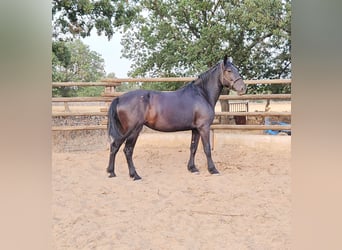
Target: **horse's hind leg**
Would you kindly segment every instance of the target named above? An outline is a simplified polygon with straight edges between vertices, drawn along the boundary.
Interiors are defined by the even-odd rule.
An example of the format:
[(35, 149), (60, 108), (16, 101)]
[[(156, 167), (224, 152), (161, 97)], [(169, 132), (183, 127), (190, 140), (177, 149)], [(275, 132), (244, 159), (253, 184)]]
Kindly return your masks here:
[(127, 138), (125, 146), (124, 151), (126, 158), (129, 170), (129, 174), (132, 179), (133, 177), (133, 180), (138, 180), (142, 178), (137, 174), (132, 158), (133, 153), (136, 142), (140, 132), (141, 131), (143, 126), (142, 125), (140, 126), (132, 132), (132, 134)]
[(108, 174), (109, 172), (109, 177), (115, 177), (115, 158), (118, 151), (121, 146), (125, 140), (124, 138), (118, 138), (120, 139), (116, 139), (111, 143), (110, 148), (110, 152), (109, 163), (107, 169)]

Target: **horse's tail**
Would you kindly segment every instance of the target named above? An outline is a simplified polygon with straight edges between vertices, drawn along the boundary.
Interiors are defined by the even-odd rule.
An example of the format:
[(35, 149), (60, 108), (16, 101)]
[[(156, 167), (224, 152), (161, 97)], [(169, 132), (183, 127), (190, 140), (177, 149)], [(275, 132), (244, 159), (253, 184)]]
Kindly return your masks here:
[(117, 112), (117, 107), (119, 100), (118, 96), (117, 98), (114, 99), (111, 104), (108, 111), (108, 121), (107, 125), (108, 137), (111, 143), (115, 140), (116, 140), (122, 137), (122, 135), (120, 131), (120, 123)]

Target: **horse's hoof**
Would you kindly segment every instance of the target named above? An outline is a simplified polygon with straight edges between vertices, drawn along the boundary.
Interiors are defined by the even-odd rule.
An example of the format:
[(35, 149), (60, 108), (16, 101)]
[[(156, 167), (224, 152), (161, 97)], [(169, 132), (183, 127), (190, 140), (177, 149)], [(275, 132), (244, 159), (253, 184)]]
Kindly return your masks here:
[(220, 173), (215, 167), (214, 169), (210, 169), (209, 172), (210, 174), (215, 175), (220, 175)]
[(199, 171), (196, 167), (195, 169), (189, 170), (192, 174), (199, 175), (200, 172)]
[(194, 174), (199, 174), (199, 170), (195, 167), (190, 167), (192, 168), (188, 168), (189, 171)]
[(139, 180), (143, 179), (140, 177), (141, 176), (135, 175), (133, 179), (134, 181)]
[(141, 178), (136, 172), (132, 174), (129, 174), (130, 178), (131, 178), (135, 181), (136, 180), (140, 180)]
[(114, 172), (110, 172), (108, 177), (111, 178), (116, 177), (115, 173)]

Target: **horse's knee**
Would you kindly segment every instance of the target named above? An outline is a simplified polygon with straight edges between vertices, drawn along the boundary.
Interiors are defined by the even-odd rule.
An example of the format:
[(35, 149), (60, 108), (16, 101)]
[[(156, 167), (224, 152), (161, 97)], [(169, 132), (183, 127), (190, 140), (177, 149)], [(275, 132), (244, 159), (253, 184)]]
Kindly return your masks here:
[(133, 148), (132, 147), (128, 147), (126, 146), (123, 151), (124, 151), (125, 155), (132, 155), (133, 151)]
[(112, 144), (111, 142), (110, 148), (110, 152), (111, 154), (115, 154), (117, 153), (119, 149), (122, 144), (123, 143), (114, 142)]
[(209, 144), (208, 144), (204, 146), (204, 151), (206, 155), (207, 155), (211, 154), (211, 148)]

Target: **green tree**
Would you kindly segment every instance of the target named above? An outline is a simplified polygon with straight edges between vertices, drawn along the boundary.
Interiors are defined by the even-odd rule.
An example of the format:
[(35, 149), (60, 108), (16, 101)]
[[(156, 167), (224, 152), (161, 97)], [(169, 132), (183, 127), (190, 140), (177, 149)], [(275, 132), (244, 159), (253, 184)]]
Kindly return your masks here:
[(113, 72), (111, 72), (107, 74), (106, 78), (116, 78), (116, 74)]
[[(52, 80), (55, 82), (95, 82), (101, 79), (105, 76), (104, 61), (100, 54), (90, 50), (88, 46), (84, 44), (79, 40), (65, 42), (63, 41), (55, 41), (52, 45)], [(103, 91), (103, 87), (61, 87), (53, 89), (53, 96), (94, 96), (98, 95)]]
[[(164, 0), (146, 1), (139, 1), (140, 14), (135, 16), (135, 21), (131, 23), (131, 29), (126, 32), (122, 41), (124, 47), (123, 56), (130, 59), (134, 62), (130, 76), (189, 76), (198, 74), (217, 63), (226, 54), (233, 57), (235, 64), (239, 66), (241, 74), (247, 79), (267, 79), (291, 76), (291, 59), (290, 54), (291, 42), (290, 38), (291, 32), (290, 20), (291, 16), (290, 1), (286, 0), (248, 0), (244, 1), (232, 0), (228, 1), (172, 0)], [(262, 86), (250, 86), (250, 91), (268, 91)], [(271, 89), (275, 92), (283, 90)]]
[[(134, 62), (130, 76), (194, 76), (204, 71), (219, 61), (225, 53), (233, 57), (235, 64), (240, 67), (240, 71), (246, 79), (279, 78), (291, 76), (291, 59), (290, 55), (291, 45), (291, 5), (290, 0), (230, 0), (226, 1), (216, 0), (209, 1), (195, 0), (156, 0), (152, 1), (144, 0), (139, 1), (129, 0), (101, 0), (97, 1), (87, 0), (78, 1), (74, 0), (54, 0), (52, 9), (53, 21), (53, 33), (55, 38), (64, 39), (80, 36), (84, 37), (90, 35), (90, 31), (95, 28), (99, 35), (103, 33), (110, 39), (119, 28), (124, 27), (124, 36), (122, 43), (124, 47), (123, 56), (130, 59)], [(249, 92), (270, 92), (276, 93), (291, 92), (290, 87), (276, 86), (253, 85), (249, 87)], [(169, 89), (174, 89), (182, 85), (177, 83), (165, 87)], [(155, 83), (145, 87), (160, 88), (160, 84)]]
[(91, 30), (95, 28), (99, 35), (104, 33), (109, 39), (112, 37), (116, 29), (130, 23), (137, 11), (134, 0), (96, 0), (98, 1), (90, 0), (52, 0), (53, 38), (72, 38), (76, 36), (86, 37), (90, 35)]

